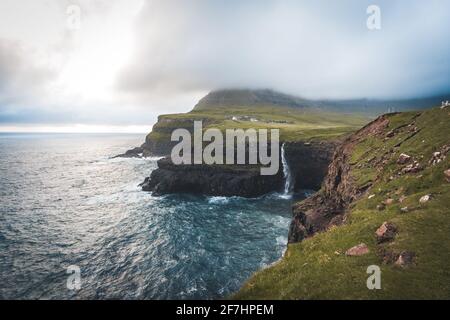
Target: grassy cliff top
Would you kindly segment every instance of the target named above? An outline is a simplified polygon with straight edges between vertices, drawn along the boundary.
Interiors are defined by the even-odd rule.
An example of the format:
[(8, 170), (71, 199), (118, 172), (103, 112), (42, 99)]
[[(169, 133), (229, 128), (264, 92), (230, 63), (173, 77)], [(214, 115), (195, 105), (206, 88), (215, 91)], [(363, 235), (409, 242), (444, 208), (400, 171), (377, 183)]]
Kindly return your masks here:
[(356, 130), (368, 122), (377, 115), (392, 110), (409, 110), (429, 106), (440, 102), (442, 97), (438, 97), (404, 100), (376, 100), (364, 99), (342, 100), (311, 100), (267, 89), (254, 90), (250, 89), (224, 89), (210, 92), (198, 102), (191, 112), (180, 114), (161, 115), (152, 132), (147, 136), (147, 141), (151, 140), (156, 143), (170, 141), (170, 133), (177, 128), (191, 129), (195, 120), (203, 120), (205, 129), (215, 127), (223, 130), (228, 129), (241, 129), (255, 128), (280, 129), (281, 141), (302, 141), (332, 139)]
[[(450, 160), (446, 146), (450, 146), (450, 110), (437, 108), (421, 112), (411, 112), (388, 115), (389, 123), (384, 136), (369, 136), (354, 147), (350, 161), (351, 173), (355, 182), (362, 186), (371, 181), (371, 189), (350, 207), (346, 224), (316, 235), (299, 243), (289, 245), (285, 256), (276, 264), (255, 274), (234, 297), (244, 299), (450, 299), (450, 183), (446, 181), (444, 171), (450, 168)], [(414, 264), (406, 268), (383, 262), (382, 252), (398, 253), (406, 250), (416, 253)], [(384, 244), (376, 244), (375, 232), (385, 220), (394, 223), (399, 229), (394, 241)], [(378, 265), (381, 269), (381, 290), (370, 290), (366, 288), (367, 268), (371, 265)], [(401, 153), (407, 154), (422, 167), (421, 171), (403, 174), (398, 174), (406, 166), (397, 163)], [(370, 250), (368, 254), (357, 257), (344, 255), (347, 249), (364, 242)], [(377, 207), (388, 199), (394, 200), (381, 211)], [(386, 161), (381, 169), (371, 165), (378, 160)], [(419, 200), (425, 195), (431, 195), (431, 200), (421, 204)], [(441, 152), (440, 161), (433, 161), (435, 152)]]
[(333, 138), (340, 135), (354, 131), (369, 121), (368, 117), (360, 115), (352, 115), (321, 111), (314, 109), (303, 109), (280, 106), (268, 106), (261, 105), (257, 106), (243, 107), (214, 108), (206, 110), (194, 110), (188, 113), (164, 115), (160, 116), (149, 137), (152, 139), (168, 139), (170, 142), (170, 135), (174, 128), (191, 128), (194, 120), (203, 120), (204, 129), (211, 128), (218, 128), (222, 130), (229, 129), (242, 129), (255, 128), (280, 129), (281, 140), (286, 141), (290, 141), (324, 139)]

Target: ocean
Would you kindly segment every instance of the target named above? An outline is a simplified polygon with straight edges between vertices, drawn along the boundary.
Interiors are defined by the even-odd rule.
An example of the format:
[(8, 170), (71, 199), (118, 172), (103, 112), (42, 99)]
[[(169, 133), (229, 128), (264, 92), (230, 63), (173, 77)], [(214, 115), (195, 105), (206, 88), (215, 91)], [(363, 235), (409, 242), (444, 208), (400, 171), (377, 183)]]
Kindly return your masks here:
[[(212, 197), (185, 194), (156, 197), (141, 190), (138, 184), (156, 168), (156, 158), (138, 159), (110, 158), (142, 143), (143, 135), (83, 134), (0, 134), (0, 299), (214, 299), (227, 297), (238, 289), (254, 272), (271, 264), (281, 257), (286, 247), (292, 200), (275, 193), (255, 199)], [(80, 290), (67, 285), (69, 265), (80, 269)]]

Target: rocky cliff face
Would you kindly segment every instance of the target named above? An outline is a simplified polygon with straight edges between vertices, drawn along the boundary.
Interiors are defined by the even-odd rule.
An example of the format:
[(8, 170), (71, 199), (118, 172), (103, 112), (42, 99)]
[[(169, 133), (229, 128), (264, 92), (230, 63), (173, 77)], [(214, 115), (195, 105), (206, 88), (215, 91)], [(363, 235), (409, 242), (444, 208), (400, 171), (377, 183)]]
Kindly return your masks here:
[(215, 196), (228, 196), (257, 197), (269, 192), (280, 189), (283, 183), (283, 177), (282, 170), (279, 170), (278, 174), (271, 176), (264, 176), (260, 174), (260, 169), (258, 166), (200, 165), (174, 165), (168, 157), (158, 161), (158, 169), (154, 170), (142, 185), (143, 191), (153, 191), (153, 195), (161, 195), (171, 193), (191, 193)]
[[(172, 193), (195, 193), (216, 196), (230, 196), (257, 197), (269, 192), (282, 190), (284, 183), (282, 163), (280, 158), (280, 167), (277, 174), (273, 176), (261, 176), (259, 166), (239, 165), (173, 165), (168, 157), (158, 161), (158, 168), (152, 172), (150, 177), (146, 178), (142, 186), (144, 191), (151, 191), (156, 195)], [(297, 142), (285, 144), (286, 157), (294, 182), (294, 190), (303, 189), (318, 189), (326, 174), (328, 165), (331, 160), (337, 142), (318, 142), (310, 143)]]
[(142, 152), (142, 156), (147, 157), (155, 156), (157, 157), (162, 156), (166, 156), (170, 155), (172, 149), (175, 144), (176, 146), (176, 142), (171, 142), (170, 140), (162, 139), (152, 139), (151, 137), (147, 136), (145, 141), (141, 146)]
[[(245, 130), (249, 128), (279, 129), (281, 141), (290, 141), (285, 144), (285, 154), (292, 176), (294, 189), (319, 189), (331, 160), (337, 142), (329, 142), (341, 134), (346, 134), (359, 128), (361, 123), (355, 119), (348, 121), (349, 117), (338, 117), (334, 114), (323, 113), (310, 105), (307, 100), (269, 90), (223, 90), (211, 92), (198, 102), (193, 111), (183, 114), (161, 115), (142, 146), (132, 149), (119, 156), (128, 157), (169, 156), (172, 149), (178, 142), (171, 142), (172, 130), (183, 128), (192, 133), (195, 121), (201, 121), (204, 128), (218, 128), (223, 131), (227, 129), (240, 129)], [(250, 166), (174, 166), (162, 161), (159, 169), (153, 172), (145, 184), (145, 190), (151, 190), (156, 194), (176, 192), (191, 192), (214, 195), (258, 196), (264, 193), (281, 190), (283, 184), (282, 167), (275, 178), (259, 177), (259, 172)], [(226, 190), (226, 182), (231, 180), (230, 190)], [(325, 121), (327, 128), (321, 128)]]
[(285, 147), (286, 159), (293, 177), (294, 190), (305, 189), (319, 190), (328, 170), (328, 166), (333, 158), (333, 154), (340, 140), (335, 140), (333, 141), (301, 142), (291, 142), (285, 143)]
[[(221, 129), (236, 128), (246, 129), (251, 128), (279, 128), (286, 141), (297, 141), (302, 140), (307, 141), (311, 138), (323, 139), (327, 134), (335, 136), (338, 131), (342, 133), (352, 132), (366, 121), (365, 117), (349, 117), (326, 112), (317, 106), (321, 105), (312, 101), (270, 90), (221, 90), (211, 92), (199, 101), (190, 112), (182, 114), (169, 114), (159, 116), (157, 122), (140, 147), (142, 152), (131, 151), (119, 156), (168, 156), (175, 143), (171, 141), (171, 133), (176, 129), (183, 128), (192, 131), (194, 121), (202, 121), (203, 128), (212, 127)], [(325, 121), (327, 128), (322, 128)]]
[[(194, 119), (174, 119), (169, 116), (158, 116), (158, 122), (154, 126), (152, 130), (146, 137), (145, 142), (141, 146), (144, 156), (169, 156), (173, 147), (179, 142), (171, 142), (171, 135), (174, 130), (180, 128), (186, 129), (193, 134)], [(205, 125), (207, 125), (209, 121), (201, 119), (203, 120)]]
[[(349, 137), (337, 148), (320, 191), (310, 198), (293, 206), (294, 215), (289, 234), (290, 243), (282, 261), (255, 274), (234, 298), (251, 299), (433, 299), (439, 298), (448, 299), (450, 291), (450, 274), (441, 270), (447, 270), (450, 259), (450, 245), (448, 238), (450, 231), (450, 192), (448, 174), (450, 167), (450, 109), (433, 108), (423, 111), (387, 114), (378, 118)], [(366, 266), (379, 265), (383, 273), (383, 290), (367, 290), (365, 285), (367, 279)]]
[(355, 145), (369, 136), (374, 136), (382, 134), (389, 123), (387, 116), (381, 116), (354, 134), (347, 138), (335, 151), (324, 180), (320, 191), (311, 197), (293, 206), (293, 219), (290, 226), (288, 241), (291, 243), (298, 242), (318, 232), (323, 231), (333, 225), (337, 225), (341, 223), (345, 220), (345, 212), (349, 205), (369, 188), (372, 182), (362, 185), (356, 184), (351, 173), (350, 159)]

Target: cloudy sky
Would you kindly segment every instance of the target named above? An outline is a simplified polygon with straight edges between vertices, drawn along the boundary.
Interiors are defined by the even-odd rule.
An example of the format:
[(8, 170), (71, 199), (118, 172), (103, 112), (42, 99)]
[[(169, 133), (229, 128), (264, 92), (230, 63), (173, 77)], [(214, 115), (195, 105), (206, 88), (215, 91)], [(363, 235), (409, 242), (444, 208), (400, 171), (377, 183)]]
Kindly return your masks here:
[[(397, 98), (425, 96), (450, 92), (450, 43), (448, 39), (450, 0), (415, 0), (343, 0), (339, 1), (213, 0), (147, 0), (0, 0), (0, 131), (18, 130), (67, 131), (148, 131), (159, 113), (186, 112), (204, 95), (211, 90), (223, 88), (271, 88), (309, 98)], [(368, 5), (377, 5), (381, 11), (381, 30), (371, 30), (367, 27)]]

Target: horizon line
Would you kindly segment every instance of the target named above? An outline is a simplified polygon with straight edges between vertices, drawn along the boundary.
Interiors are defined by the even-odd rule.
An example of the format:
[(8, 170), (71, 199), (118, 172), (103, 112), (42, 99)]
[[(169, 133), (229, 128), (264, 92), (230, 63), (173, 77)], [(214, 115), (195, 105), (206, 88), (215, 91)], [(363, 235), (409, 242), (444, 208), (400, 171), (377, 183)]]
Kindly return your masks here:
[(39, 133), (43, 134), (60, 133), (75, 133), (97, 134), (101, 133), (110, 134), (146, 134), (152, 130), (153, 125), (100, 125), (78, 124), (52, 125), (45, 125), (33, 124), (21, 125), (15, 124), (17, 125), (0, 125), (0, 133)]

